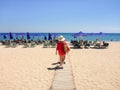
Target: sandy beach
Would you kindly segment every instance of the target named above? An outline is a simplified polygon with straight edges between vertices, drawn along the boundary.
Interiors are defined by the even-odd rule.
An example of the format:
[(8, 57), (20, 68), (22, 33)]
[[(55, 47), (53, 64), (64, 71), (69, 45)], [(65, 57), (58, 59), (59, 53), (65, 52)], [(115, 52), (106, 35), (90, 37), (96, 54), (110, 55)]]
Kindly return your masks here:
[[(42, 45), (37, 46), (33, 48), (22, 48), (22, 46), (19, 46), (15, 48), (5, 48), (5, 46), (0, 45), (0, 90), (48, 90), (51, 86), (54, 76), (55, 71), (53, 70), (49, 70), (46, 68), (53, 67), (55, 66), (50, 64), (58, 61), (58, 56), (55, 55), (55, 48), (43, 48)], [(120, 42), (110, 42), (108, 49), (71, 49), (70, 53), (69, 53), (74, 79), (76, 90), (120, 90)], [(68, 60), (68, 58), (65, 59)]]
[(72, 66), (73, 70), (73, 72), (76, 88), (78, 90), (120, 90), (120, 42), (111, 42), (109, 47), (108, 48), (108, 49), (76, 49), (71, 51), (70, 56)]
[(51, 65), (51, 63), (56, 61), (57, 58), (55, 54), (55, 48), (42, 48), (42, 46), (38, 46), (34, 48), (22, 48), (22, 46), (19, 46), (15, 48), (5, 48), (4, 46), (0, 46), (0, 51), (1, 49), (0, 56), (1, 54), (0, 59), (0, 90), (48, 90), (50, 88), (52, 81), (52, 80), (54, 76), (54, 71), (50, 71), (46, 69), (49, 67), (53, 67)]

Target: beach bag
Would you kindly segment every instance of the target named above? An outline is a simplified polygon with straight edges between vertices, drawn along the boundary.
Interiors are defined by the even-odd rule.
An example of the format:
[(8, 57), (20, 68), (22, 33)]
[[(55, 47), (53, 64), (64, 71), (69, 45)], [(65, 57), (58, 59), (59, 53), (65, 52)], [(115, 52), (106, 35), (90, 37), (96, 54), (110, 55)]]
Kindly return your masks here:
[(68, 45), (64, 45), (64, 50), (65, 52), (69, 52), (70, 51), (70, 47)]

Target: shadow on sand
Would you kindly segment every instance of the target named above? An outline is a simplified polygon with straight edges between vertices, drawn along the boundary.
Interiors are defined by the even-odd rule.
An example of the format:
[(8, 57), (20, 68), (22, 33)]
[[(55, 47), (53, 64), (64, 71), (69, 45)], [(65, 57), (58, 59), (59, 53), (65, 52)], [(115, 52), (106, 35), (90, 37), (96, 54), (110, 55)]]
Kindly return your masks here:
[(49, 70), (57, 70), (62, 69), (64, 68), (59, 66), (60, 62), (55, 62), (57, 63), (52, 63), (52, 65), (57, 65), (57, 66), (50, 68), (52, 67), (46, 68)]
[(55, 62), (57, 63), (52, 63), (52, 65), (57, 65), (61, 63), (59, 62)]
[(57, 66), (52, 68), (46, 68), (49, 70), (59, 70), (64, 68), (62, 67)]

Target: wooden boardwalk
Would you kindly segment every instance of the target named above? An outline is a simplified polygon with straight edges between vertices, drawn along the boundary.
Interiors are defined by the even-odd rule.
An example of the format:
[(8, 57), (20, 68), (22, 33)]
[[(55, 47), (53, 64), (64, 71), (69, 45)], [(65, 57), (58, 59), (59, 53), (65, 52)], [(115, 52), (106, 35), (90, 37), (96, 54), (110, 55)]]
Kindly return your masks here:
[(50, 90), (75, 90), (74, 79), (73, 78), (72, 71), (71, 67), (70, 62), (69, 60), (66, 60), (66, 64), (62, 65), (65, 67), (62, 69), (60, 69), (56, 70), (54, 79), (53, 80), (52, 86), (51, 86)]

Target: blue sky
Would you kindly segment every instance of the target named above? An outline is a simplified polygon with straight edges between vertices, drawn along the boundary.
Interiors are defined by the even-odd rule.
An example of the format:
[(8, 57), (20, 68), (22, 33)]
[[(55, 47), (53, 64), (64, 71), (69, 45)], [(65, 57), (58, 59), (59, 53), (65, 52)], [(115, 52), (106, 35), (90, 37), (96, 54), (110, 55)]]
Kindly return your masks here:
[(86, 32), (106, 32), (113, 33), (111, 32), (120, 33), (120, 0), (0, 0), (0, 32), (46, 32), (77, 32), (81, 31)]

